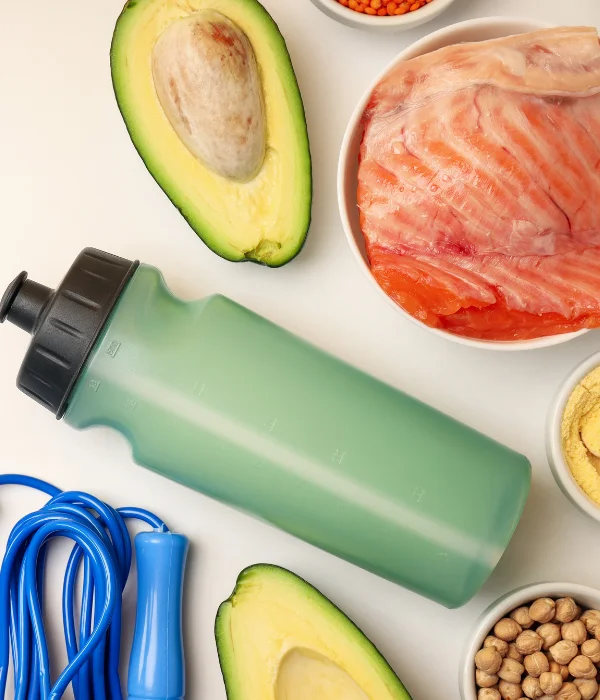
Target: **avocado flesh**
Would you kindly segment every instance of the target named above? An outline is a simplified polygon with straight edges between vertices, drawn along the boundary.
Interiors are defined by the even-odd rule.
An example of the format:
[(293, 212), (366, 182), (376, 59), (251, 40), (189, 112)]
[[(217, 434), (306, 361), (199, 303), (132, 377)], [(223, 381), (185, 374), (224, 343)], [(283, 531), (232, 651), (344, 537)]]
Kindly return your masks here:
[(287, 570), (268, 565), (256, 565), (240, 573), (233, 596), (219, 607), (216, 623), (216, 639), (221, 667), (229, 700), (410, 700), (409, 694), (391, 668), (375, 647), (349, 619), (314, 587)]
[[(285, 42), (272, 18), (256, 0), (129, 0), (117, 22), (111, 48), (111, 71), (117, 102), (134, 145), (152, 176), (200, 237), (215, 253), (230, 261), (248, 260), (273, 267), (281, 266), (295, 257), (304, 244), (310, 223), (312, 198), (311, 157), (302, 100)], [(251, 44), (261, 80), (266, 124), (266, 149), (260, 169), (249, 181), (241, 181), (223, 176), (209, 167), (192, 153), (173, 127), (158, 96), (152, 69), (153, 52), (160, 37), (174, 22), (208, 10), (220, 13), (242, 31)]]

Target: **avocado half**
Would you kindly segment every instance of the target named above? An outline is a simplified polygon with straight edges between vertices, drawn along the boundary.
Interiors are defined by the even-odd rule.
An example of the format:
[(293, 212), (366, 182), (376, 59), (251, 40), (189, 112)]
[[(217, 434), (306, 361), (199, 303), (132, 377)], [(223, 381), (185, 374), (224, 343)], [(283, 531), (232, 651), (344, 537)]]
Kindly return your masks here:
[[(231, 261), (249, 261), (274, 267), (287, 263), (299, 253), (306, 238), (311, 219), (312, 189), (311, 157), (303, 103), (285, 41), (268, 12), (255, 0), (128, 0), (117, 22), (111, 48), (111, 73), (118, 105), (133, 143), (152, 176), (205, 244), (221, 257)], [(186, 126), (221, 102), (225, 110), (245, 100), (218, 92), (220, 79), (213, 47), (225, 49), (217, 58), (224, 62), (222, 84), (226, 83), (241, 65), (238, 90), (249, 92), (254, 73), (258, 84), (254, 111), (261, 109), (263, 134), (254, 139), (255, 172), (221, 168), (199, 157), (185, 142), (185, 128), (180, 130), (159, 95), (156, 68), (157, 42), (166, 43), (173, 30), (187, 22), (193, 37), (196, 18), (206, 26), (214, 26), (212, 46), (192, 57), (196, 64), (189, 68), (198, 83), (188, 97), (198, 109), (184, 118)], [(234, 122), (238, 115), (229, 109), (220, 122), (217, 118), (199, 125), (200, 140), (211, 141), (210, 128)], [(221, 154), (236, 157), (238, 141), (223, 142), (225, 130), (221, 129), (221, 140), (212, 145), (215, 159)], [(176, 56), (178, 36), (165, 51), (173, 64), (178, 58), (180, 74), (186, 78), (188, 54)], [(238, 125), (231, 132), (242, 143), (248, 141)], [(239, 47), (251, 54), (237, 61)], [(175, 105), (179, 106), (180, 95), (173, 92)], [(244, 118), (252, 124), (252, 115)]]
[(219, 607), (216, 622), (216, 639), (220, 663), (229, 700), (410, 700), (410, 695), (381, 654), (351, 620), (310, 584), (289, 571), (275, 566), (262, 564), (250, 567), (240, 574), (233, 595)]

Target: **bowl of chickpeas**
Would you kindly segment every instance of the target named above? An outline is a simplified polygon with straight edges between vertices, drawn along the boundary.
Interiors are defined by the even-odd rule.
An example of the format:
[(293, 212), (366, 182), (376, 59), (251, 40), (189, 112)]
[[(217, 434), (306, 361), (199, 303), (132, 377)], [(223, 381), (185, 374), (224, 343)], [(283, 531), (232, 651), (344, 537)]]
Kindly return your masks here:
[(491, 605), (480, 617), (475, 633), (465, 648), (459, 682), (461, 700), (600, 700), (600, 591), (580, 584), (564, 583), (539, 583), (514, 590)]
[(416, 27), (429, 21), (436, 17), (451, 5), (456, 0), (311, 0), (315, 5), (330, 17), (346, 25), (359, 28), (386, 31), (397, 31)]

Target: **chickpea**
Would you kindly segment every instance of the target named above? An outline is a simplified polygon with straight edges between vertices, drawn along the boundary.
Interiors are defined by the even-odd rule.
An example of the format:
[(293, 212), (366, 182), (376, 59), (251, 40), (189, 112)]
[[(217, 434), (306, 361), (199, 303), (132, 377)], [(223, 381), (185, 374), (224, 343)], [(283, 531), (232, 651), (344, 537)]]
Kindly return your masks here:
[(514, 660), (520, 663), (523, 661), (523, 656), (518, 650), (514, 641), (508, 645), (508, 650), (506, 658)]
[(535, 699), (540, 698), (543, 694), (540, 684), (540, 679), (527, 676), (522, 683), (522, 690), (524, 694), (527, 698)]
[(555, 618), (556, 604), (551, 598), (542, 598), (535, 601), (529, 608), (529, 616), (535, 621), (541, 623), (549, 623)]
[(534, 624), (534, 622), (530, 616), (528, 607), (522, 607), (515, 610), (510, 614), (510, 618), (514, 620), (525, 630), (531, 628)]
[(481, 688), (489, 688), (494, 686), (498, 683), (499, 679), (497, 675), (492, 674), (488, 674), (483, 671), (476, 669), (476, 684)]
[(538, 651), (536, 653), (526, 656), (523, 663), (526, 671), (530, 676), (537, 678), (543, 673), (550, 671), (550, 663), (546, 657), (542, 652)]
[(567, 665), (578, 655), (578, 648), (576, 644), (569, 640), (563, 640), (551, 647), (549, 651), (555, 661), (561, 665)]
[(581, 620), (563, 624), (561, 630), (562, 639), (572, 641), (579, 646), (585, 642), (587, 638), (587, 631), (585, 625)]
[(590, 639), (581, 644), (581, 653), (585, 656), (589, 658), (595, 664), (600, 663), (600, 642), (596, 639)]
[(501, 700), (501, 696), (499, 691), (495, 688), (481, 688), (478, 693), (478, 700)]
[(536, 633), (543, 639), (543, 649), (547, 650), (562, 639), (560, 625), (552, 623), (546, 623), (537, 628)]
[(589, 658), (580, 654), (574, 658), (569, 664), (568, 668), (571, 675), (577, 679), (579, 678), (588, 680), (597, 677), (598, 670)]
[(500, 654), (493, 648), (484, 648), (477, 653), (475, 657), (475, 662), (476, 668), (490, 675), (495, 675), (500, 669), (503, 660)]
[(582, 698), (582, 700), (593, 700), (597, 697), (599, 688), (597, 681), (594, 679), (576, 679), (574, 683)]
[(520, 625), (510, 618), (503, 618), (494, 626), (494, 633), (497, 638), (507, 642), (511, 642), (515, 640), (522, 631), (522, 629)]
[(530, 630), (526, 630), (519, 635), (515, 641), (515, 645), (518, 652), (524, 655), (529, 655), (541, 651), (543, 644), (543, 639), (534, 631)]
[(585, 625), (588, 632), (593, 635), (596, 629), (600, 624), (600, 611), (596, 610), (588, 610), (581, 615), (581, 620)]
[(541, 689), (545, 695), (549, 695), (551, 696), (556, 695), (561, 688), (563, 684), (562, 676), (558, 673), (552, 673), (548, 672), (541, 675), (539, 680)]
[(503, 657), (507, 656), (508, 650), (508, 644), (507, 642), (496, 637), (490, 635), (485, 639), (483, 647), (486, 648), (493, 648)]
[(557, 622), (566, 623), (571, 622), (577, 618), (579, 609), (573, 598), (569, 597), (563, 598), (556, 601), (556, 611), (555, 613)]
[(555, 700), (581, 700), (581, 696), (576, 686), (572, 683), (564, 683), (563, 685), (555, 697)]
[(502, 661), (502, 665), (497, 675), (500, 679), (513, 684), (519, 684), (524, 671), (524, 666), (520, 663), (512, 659), (506, 658)]
[(499, 690), (502, 700), (519, 700), (523, 697), (522, 694), (521, 684), (513, 684), (503, 680), (501, 680), (499, 684)]

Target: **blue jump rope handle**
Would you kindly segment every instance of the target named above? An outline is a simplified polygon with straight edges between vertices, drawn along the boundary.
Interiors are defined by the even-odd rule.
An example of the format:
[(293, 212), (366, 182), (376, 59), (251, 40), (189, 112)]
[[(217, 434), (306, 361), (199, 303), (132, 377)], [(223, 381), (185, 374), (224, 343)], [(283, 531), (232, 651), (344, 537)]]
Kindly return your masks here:
[(189, 541), (182, 535), (155, 531), (138, 534), (135, 538), (135, 546), (138, 576), (138, 595), (135, 630), (129, 665), (128, 688), (128, 700), (182, 700), (185, 693), (185, 674), (182, 629), (182, 604), (183, 582)]

